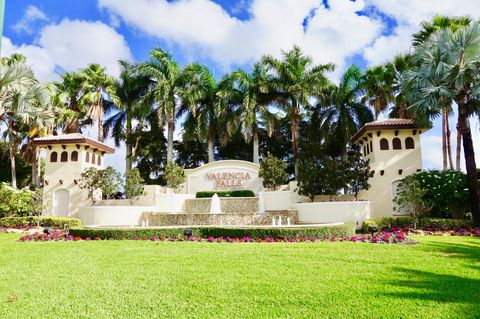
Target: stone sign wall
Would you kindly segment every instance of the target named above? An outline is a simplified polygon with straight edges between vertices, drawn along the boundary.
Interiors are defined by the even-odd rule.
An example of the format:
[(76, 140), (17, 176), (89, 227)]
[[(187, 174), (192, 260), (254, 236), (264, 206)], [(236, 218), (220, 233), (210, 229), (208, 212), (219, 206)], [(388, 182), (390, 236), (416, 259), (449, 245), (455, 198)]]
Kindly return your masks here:
[(187, 193), (194, 194), (199, 191), (225, 190), (242, 189), (249, 189), (257, 193), (257, 192), (262, 190), (262, 180), (258, 177), (259, 165), (250, 162), (235, 160), (225, 160), (206, 164), (194, 169), (189, 169), (185, 170), (187, 180), (186, 183), (186, 189)]

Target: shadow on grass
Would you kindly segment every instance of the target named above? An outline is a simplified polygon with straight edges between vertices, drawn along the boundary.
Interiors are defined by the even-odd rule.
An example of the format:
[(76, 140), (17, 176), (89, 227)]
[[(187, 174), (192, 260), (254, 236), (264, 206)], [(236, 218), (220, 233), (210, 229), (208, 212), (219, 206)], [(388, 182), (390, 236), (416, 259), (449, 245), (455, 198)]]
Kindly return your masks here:
[[(461, 310), (462, 314), (457, 313), (451, 314), (455, 316), (477, 318), (480, 314), (480, 271), (480, 239), (473, 238), (467, 243), (460, 243), (440, 241), (435, 241), (422, 244), (422, 250), (436, 253), (435, 259), (432, 258), (431, 271), (420, 270), (401, 267), (394, 268), (395, 276), (399, 280), (390, 280), (388, 284), (398, 287), (402, 287), (404, 291), (388, 293), (391, 297), (406, 299), (413, 299), (446, 303), (458, 304)], [(448, 258), (454, 263), (458, 274), (446, 273), (434, 260), (439, 257)]]

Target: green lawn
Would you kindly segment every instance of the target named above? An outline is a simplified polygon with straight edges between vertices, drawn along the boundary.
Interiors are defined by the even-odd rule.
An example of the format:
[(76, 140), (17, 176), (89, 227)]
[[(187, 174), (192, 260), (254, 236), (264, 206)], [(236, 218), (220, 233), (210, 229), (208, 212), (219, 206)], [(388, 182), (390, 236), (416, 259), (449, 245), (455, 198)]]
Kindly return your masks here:
[(419, 245), (382, 245), (359, 243), (307, 243), (243, 244), (144, 242), (125, 241), (16, 243), (18, 235), (0, 234), (0, 318), (480, 318), (480, 238), (422, 237)]

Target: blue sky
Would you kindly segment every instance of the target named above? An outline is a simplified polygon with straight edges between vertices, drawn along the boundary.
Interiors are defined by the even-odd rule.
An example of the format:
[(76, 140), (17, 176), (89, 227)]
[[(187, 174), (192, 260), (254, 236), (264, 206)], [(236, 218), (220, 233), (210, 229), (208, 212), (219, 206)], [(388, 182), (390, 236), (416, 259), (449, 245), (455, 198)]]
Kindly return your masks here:
[[(6, 0), (2, 55), (19, 52), (24, 54), (39, 78), (43, 81), (55, 80), (61, 72), (74, 70), (93, 62), (105, 65), (110, 75), (118, 74), (117, 59), (144, 60), (152, 48), (159, 46), (171, 52), (180, 64), (196, 61), (207, 64), (217, 77), (238, 67), (249, 68), (262, 54), (271, 54), (275, 56), (297, 44), (318, 63), (334, 62), (338, 69), (330, 76), (334, 81), (348, 65), (355, 63), (364, 68), (387, 61), (395, 55), (409, 50), (411, 34), (418, 30), (421, 21), (428, 20), (436, 13), (446, 15), (469, 15), (477, 19), (480, 14), (480, 0), (275, 0), (67, 0)], [(441, 166), (440, 134), (437, 121), (434, 128), (422, 138), (424, 165), (429, 168)], [(116, 167), (123, 170), (123, 150), (118, 150), (117, 154), (108, 161)], [(479, 142), (478, 125), (474, 126), (476, 146)]]

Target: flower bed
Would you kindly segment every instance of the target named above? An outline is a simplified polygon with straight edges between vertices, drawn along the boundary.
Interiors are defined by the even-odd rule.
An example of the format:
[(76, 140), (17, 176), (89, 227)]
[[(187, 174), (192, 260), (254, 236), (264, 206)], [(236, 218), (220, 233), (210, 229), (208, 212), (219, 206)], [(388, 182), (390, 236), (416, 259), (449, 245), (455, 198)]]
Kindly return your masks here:
[[(390, 244), (396, 243), (411, 244), (415, 242), (406, 237), (404, 232), (399, 231), (393, 232), (380, 232), (375, 234), (343, 236), (339, 237), (335, 236), (311, 237), (285, 237), (281, 238), (267, 237), (251, 237), (247, 236), (241, 237), (218, 237), (210, 236), (206, 237), (196, 236), (186, 237), (188, 236), (166, 237), (161, 236), (123, 237), (117, 240), (149, 241), (183, 242), (230, 243), (271, 243), (286, 242), (290, 243), (305, 242), (319, 242), (323, 241), (332, 242), (360, 242), (367, 243)], [(90, 236), (84, 237), (71, 235), (66, 230), (57, 229), (49, 234), (40, 231), (27, 233), (21, 237), (20, 241), (28, 242), (33, 241), (85, 241), (116, 240), (113, 238), (107, 238), (103, 239), (99, 236), (91, 237)]]

